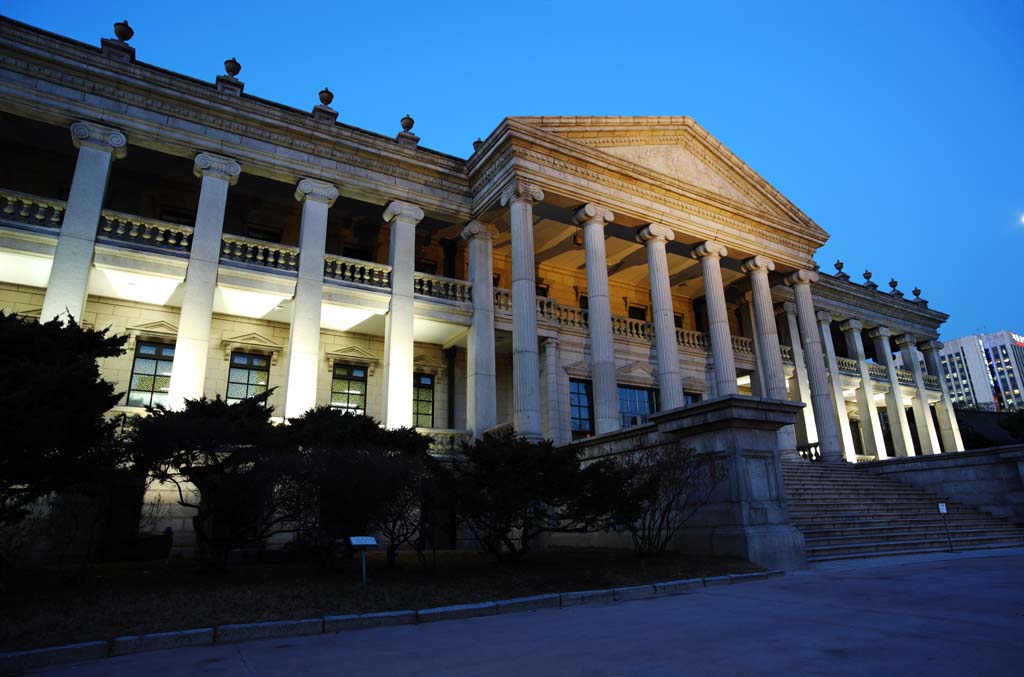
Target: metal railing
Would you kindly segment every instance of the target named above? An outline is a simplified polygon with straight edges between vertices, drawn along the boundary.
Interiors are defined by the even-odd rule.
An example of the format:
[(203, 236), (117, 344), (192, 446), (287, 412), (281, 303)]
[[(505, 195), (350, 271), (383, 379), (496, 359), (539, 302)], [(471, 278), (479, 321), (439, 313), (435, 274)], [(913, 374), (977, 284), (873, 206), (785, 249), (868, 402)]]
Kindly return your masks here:
[(249, 264), (278, 270), (297, 271), (299, 252), (297, 247), (272, 243), (240, 236), (224, 234), (222, 238), (221, 259)]
[(193, 227), (109, 210), (102, 210), (100, 220), (100, 234), (119, 241), (146, 245), (178, 252), (190, 251)]
[(324, 262), (324, 274), (327, 278), (343, 282), (363, 285), (372, 287), (389, 289), (391, 285), (391, 266), (333, 255), (326, 255)]
[(429, 297), (463, 303), (471, 301), (471, 293), (472, 285), (467, 281), (416, 272), (414, 276), (414, 293)]
[(62, 201), (5, 189), (0, 191), (0, 214), (4, 220), (17, 224), (31, 225), (55, 228), (61, 227), (66, 207), (66, 202)]

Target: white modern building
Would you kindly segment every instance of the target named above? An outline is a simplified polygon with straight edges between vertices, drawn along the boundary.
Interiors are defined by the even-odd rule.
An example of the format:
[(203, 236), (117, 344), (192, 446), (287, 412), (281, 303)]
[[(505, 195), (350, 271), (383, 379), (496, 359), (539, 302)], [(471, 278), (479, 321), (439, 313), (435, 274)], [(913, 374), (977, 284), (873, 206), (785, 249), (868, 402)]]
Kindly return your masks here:
[(1024, 367), (1024, 336), (1007, 330), (992, 333), (971, 335), (945, 342), (940, 349), (940, 360), (948, 392), (954, 407), (974, 407), (985, 410), (1003, 411), (1024, 408), (1024, 401), (1022, 375)]

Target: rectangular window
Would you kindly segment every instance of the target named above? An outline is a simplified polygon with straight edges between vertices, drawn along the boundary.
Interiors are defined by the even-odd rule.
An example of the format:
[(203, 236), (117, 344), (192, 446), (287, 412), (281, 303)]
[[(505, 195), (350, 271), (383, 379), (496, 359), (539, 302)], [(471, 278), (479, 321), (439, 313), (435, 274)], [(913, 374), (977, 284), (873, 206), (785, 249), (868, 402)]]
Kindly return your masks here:
[(536, 292), (536, 296), (547, 298), (549, 295), (549, 285), (543, 284), (536, 284), (535, 288)]
[(589, 300), (588, 295), (584, 294), (579, 294), (579, 308), (585, 310), (589, 310)]
[(137, 341), (127, 402), (127, 406), (146, 407), (156, 406), (165, 404), (169, 387), (174, 351), (174, 345), (151, 342)]
[(628, 318), (641, 321), (647, 321), (647, 307), (645, 306), (634, 305), (630, 304), (628, 307)]
[(232, 352), (231, 357), (226, 399), (229, 404), (233, 404), (245, 399), (265, 392), (268, 388), (270, 360), (268, 356), (236, 352)]
[(619, 386), (618, 390), (619, 396), (619, 404), (621, 424), (623, 428), (631, 427), (647, 423), (649, 416), (657, 411), (657, 390), (625, 386)]
[(592, 388), (590, 381), (572, 379), (570, 383), (570, 414), (572, 439), (581, 439), (593, 435), (594, 427), (592, 401), (593, 401)]
[(366, 408), (367, 382), (367, 368), (341, 364), (334, 364), (331, 397), (331, 407), (360, 415), (365, 414)]
[(688, 406), (689, 405), (696, 404), (702, 400), (702, 394), (698, 392), (684, 391), (684, 404)]
[(674, 324), (676, 329), (683, 329), (684, 319), (683, 314), (674, 314), (673, 318), (674, 320)]
[(432, 428), (434, 424), (434, 376), (426, 374), (414, 374), (414, 381), (413, 406), (414, 427)]

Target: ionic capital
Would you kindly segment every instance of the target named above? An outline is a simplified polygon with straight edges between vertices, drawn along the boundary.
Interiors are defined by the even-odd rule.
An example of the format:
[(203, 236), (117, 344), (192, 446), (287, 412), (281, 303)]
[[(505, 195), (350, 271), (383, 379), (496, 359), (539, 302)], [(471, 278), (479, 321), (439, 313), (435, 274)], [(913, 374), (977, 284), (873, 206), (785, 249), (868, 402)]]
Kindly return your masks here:
[(927, 352), (933, 350), (937, 352), (941, 350), (943, 346), (943, 343), (939, 341), (933, 339), (922, 342), (918, 345), (919, 350), (923, 352)]
[(916, 347), (917, 341), (917, 337), (911, 334), (902, 334), (895, 337), (895, 342), (898, 347), (903, 347), (908, 345), (912, 347)]
[(876, 338), (882, 338), (886, 339), (890, 338), (892, 334), (891, 330), (885, 327), (880, 326), (870, 330), (868, 333), (869, 338), (875, 339)]
[(753, 257), (744, 261), (741, 268), (743, 272), (748, 273), (764, 271), (762, 272), (768, 273), (775, 270), (775, 266), (774, 262), (766, 257), (759, 255)]
[(576, 210), (573, 217), (573, 222), (577, 225), (581, 226), (585, 224), (599, 225), (602, 229), (607, 223), (614, 221), (614, 215), (612, 211), (602, 206), (592, 203), (588, 203)]
[(519, 179), (514, 179), (503, 191), (501, 197), (501, 206), (504, 207), (514, 202), (519, 202), (526, 201), (532, 204), (539, 202), (544, 199), (544, 192), (537, 186)]
[(839, 325), (840, 330), (844, 332), (861, 332), (865, 326), (859, 320), (853, 319), (848, 319)]
[(228, 181), (229, 185), (235, 185), (242, 169), (236, 160), (206, 152), (201, 152), (194, 158), (194, 173), (196, 177), (210, 176)]
[(798, 270), (791, 273), (785, 277), (785, 284), (788, 286), (792, 286), (815, 283), (819, 280), (819, 276), (816, 271), (804, 270)]
[(637, 242), (644, 243), (651, 241), (669, 242), (675, 239), (674, 232), (669, 228), (659, 224), (652, 223), (637, 230), (636, 235)]
[(421, 208), (413, 204), (396, 200), (389, 203), (383, 214), (384, 221), (390, 223), (394, 220), (402, 221), (416, 225), (424, 218), (424, 213)]
[(87, 121), (80, 121), (72, 124), (70, 129), (74, 146), (78, 148), (87, 147), (112, 153), (115, 159), (123, 158), (127, 151), (127, 140), (125, 134), (119, 130)]
[(787, 315), (792, 315), (797, 312), (797, 308), (795, 303), (790, 301), (786, 301), (775, 306), (775, 311), (776, 315), (786, 314)]
[(833, 319), (831, 314), (825, 311), (817, 311), (816, 316), (817, 320), (820, 324), (829, 325), (832, 323)]
[(497, 235), (497, 230), (493, 225), (479, 222), (480, 221), (470, 221), (464, 228), (461, 234), (462, 238), (467, 241), (476, 238), (483, 240), (493, 241)]
[(691, 254), (695, 259), (710, 258), (720, 259), (728, 254), (726, 247), (717, 241), (709, 240), (692, 247)]
[(309, 178), (303, 178), (298, 182), (294, 196), (297, 201), (311, 200), (325, 203), (328, 207), (332, 206), (339, 195), (338, 189), (332, 184), (315, 179)]

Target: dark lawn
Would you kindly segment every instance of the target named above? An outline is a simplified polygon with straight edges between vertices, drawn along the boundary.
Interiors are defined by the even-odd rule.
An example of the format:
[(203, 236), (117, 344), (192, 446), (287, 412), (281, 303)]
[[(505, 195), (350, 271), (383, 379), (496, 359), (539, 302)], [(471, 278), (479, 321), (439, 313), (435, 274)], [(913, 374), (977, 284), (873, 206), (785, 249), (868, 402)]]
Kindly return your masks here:
[(218, 573), (205, 572), (193, 562), (103, 564), (86, 571), (21, 571), (0, 600), (0, 650), (7, 651), (110, 638), (122, 635), (175, 630), (231, 623), (304, 618), (331, 614), (424, 608), (545, 593), (604, 588), (701, 576), (759, 571), (759, 567), (743, 560), (695, 557), (672, 553), (657, 558), (637, 559), (630, 551), (597, 549), (556, 549), (531, 553), (519, 564), (499, 563), (480, 553), (468, 551), (439, 551), (434, 572), (420, 568), (413, 553), (401, 553), (397, 569), (389, 570), (381, 552), (368, 554), (369, 587), (362, 588), (358, 558), (342, 562), (335, 571), (310, 564), (240, 564)]

